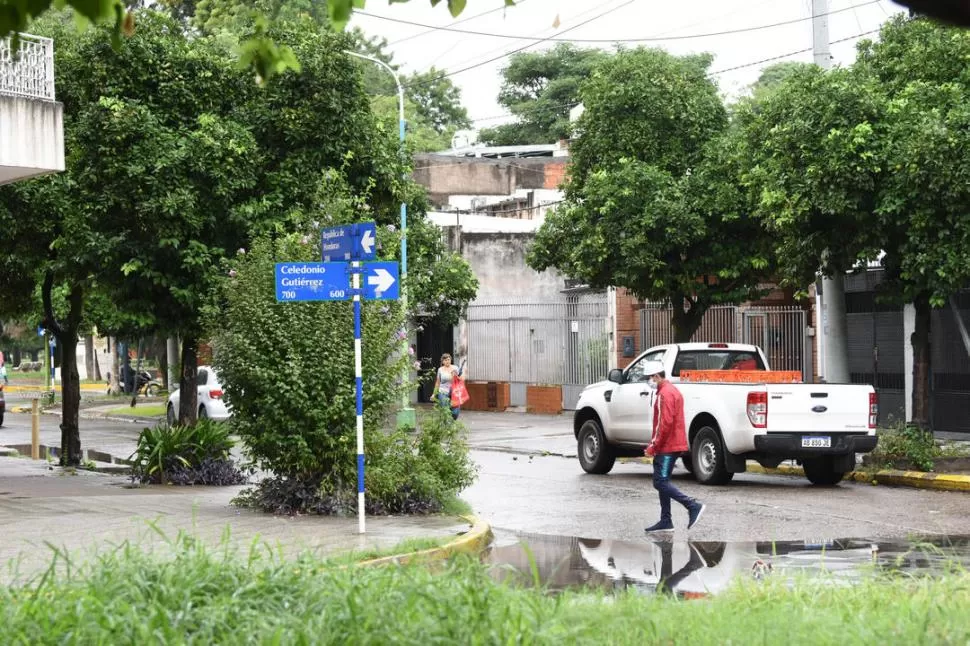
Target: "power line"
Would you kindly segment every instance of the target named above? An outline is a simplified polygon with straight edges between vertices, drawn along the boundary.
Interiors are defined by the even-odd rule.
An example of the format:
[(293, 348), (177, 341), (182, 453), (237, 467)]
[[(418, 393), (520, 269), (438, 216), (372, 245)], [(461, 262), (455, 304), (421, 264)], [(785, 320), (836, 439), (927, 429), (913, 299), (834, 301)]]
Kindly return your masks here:
[[(427, 84), (465, 72), (502, 59), (544, 42), (549, 41), (551, 37), (542, 37), (530, 43), (518, 48), (511, 50), (493, 58), (458, 69), (418, 83), (419, 84)], [(565, 33), (579, 28), (607, 15), (634, 3), (637, 0), (628, 0), (622, 4), (605, 11), (560, 32)]]
[[(802, 49), (748, 63), (718, 70), (710, 72), (707, 76), (712, 76), (736, 70), (759, 65), (765, 63), (812, 51), (811, 47)], [(870, 35), (879, 33), (880, 29), (876, 29), (857, 34), (847, 37), (830, 41), (830, 45), (849, 41)]]
[[(503, 5), (484, 12), (455, 21), (450, 23), (449, 27), (460, 24), (501, 11), (506, 11), (507, 7)], [(388, 43), (389, 46), (398, 44), (404, 42), (438, 31), (439, 27), (432, 27), (424, 31)], [(354, 15), (365, 15), (371, 17), (378, 17), (374, 14), (370, 14), (360, 11), (355, 11)], [(518, 0), (517, 5), (523, 4), (527, 0)]]
[[(709, 72), (707, 76), (713, 76), (740, 69), (756, 66), (761, 64), (778, 60), (803, 53), (812, 52), (812, 47), (790, 52), (727, 68)], [(514, 118), (521, 119), (519, 115), (510, 113), (503, 115), (496, 115), (471, 119), (473, 123), (484, 121), (496, 120), (506, 118)], [(848, 37), (831, 41), (831, 44), (836, 44), (879, 33), (879, 29), (864, 32)], [(581, 104), (578, 102), (569, 103), (552, 106), (552, 109), (565, 108), (571, 108)]]
[[(696, 39), (745, 33), (805, 22), (821, 16), (828, 16), (850, 11), (873, 4), (879, 4), (880, 0), (869, 0), (862, 3), (820, 14), (767, 24), (722, 31), (674, 36), (618, 39), (575, 39), (556, 37), (543, 38), (542, 41), (580, 43), (598, 43), (602, 44), (658, 42)], [(373, 14), (363, 11), (356, 11), (355, 14), (386, 21), (414, 26), (431, 28), (428, 31), (441, 31), (457, 33), (468, 35), (501, 38), (515, 40), (533, 40), (533, 36), (503, 34), (451, 28), (446, 26), (436, 26)], [(586, 23), (582, 23), (571, 29), (581, 26)]]

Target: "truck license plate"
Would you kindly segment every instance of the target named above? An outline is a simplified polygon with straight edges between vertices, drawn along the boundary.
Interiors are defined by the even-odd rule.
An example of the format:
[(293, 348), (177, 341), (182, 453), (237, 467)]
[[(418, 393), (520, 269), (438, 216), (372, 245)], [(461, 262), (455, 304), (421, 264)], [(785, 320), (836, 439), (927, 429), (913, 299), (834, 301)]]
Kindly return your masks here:
[(804, 448), (831, 448), (831, 438), (828, 436), (807, 436), (802, 438), (801, 445)]

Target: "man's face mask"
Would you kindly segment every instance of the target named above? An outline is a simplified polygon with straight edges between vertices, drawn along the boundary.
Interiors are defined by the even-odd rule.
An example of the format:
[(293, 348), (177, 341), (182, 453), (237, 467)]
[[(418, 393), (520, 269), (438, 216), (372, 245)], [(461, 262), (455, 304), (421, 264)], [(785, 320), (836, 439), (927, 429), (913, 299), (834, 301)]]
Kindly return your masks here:
[(658, 388), (658, 384), (654, 377), (651, 377), (648, 383), (648, 387), (653, 390), (655, 390)]

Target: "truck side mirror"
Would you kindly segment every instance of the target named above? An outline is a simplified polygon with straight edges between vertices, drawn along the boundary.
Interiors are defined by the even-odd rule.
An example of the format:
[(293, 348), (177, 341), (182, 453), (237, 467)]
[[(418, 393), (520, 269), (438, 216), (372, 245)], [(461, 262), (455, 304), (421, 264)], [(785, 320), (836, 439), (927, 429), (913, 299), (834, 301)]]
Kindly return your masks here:
[(619, 384), (623, 384), (623, 374), (622, 370), (618, 369), (612, 369), (608, 374), (608, 381), (610, 381)]

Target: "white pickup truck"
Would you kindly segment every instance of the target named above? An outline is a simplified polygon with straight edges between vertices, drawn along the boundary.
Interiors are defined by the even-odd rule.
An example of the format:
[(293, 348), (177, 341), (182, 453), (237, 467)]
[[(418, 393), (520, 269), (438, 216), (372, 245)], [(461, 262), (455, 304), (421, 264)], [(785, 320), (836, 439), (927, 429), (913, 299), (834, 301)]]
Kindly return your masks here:
[(856, 467), (855, 455), (875, 449), (878, 400), (872, 385), (791, 383), (697, 383), (680, 381), (681, 371), (742, 369), (768, 371), (767, 360), (756, 345), (716, 343), (688, 343), (653, 347), (642, 354), (624, 370), (611, 370), (607, 380), (588, 386), (580, 396), (573, 421), (581, 466), (587, 473), (604, 474), (611, 470), (617, 457), (641, 456), (652, 436), (653, 396), (642, 370), (646, 361), (662, 361), (667, 378), (676, 383), (684, 398), (685, 416), (690, 452), (683, 456), (684, 466), (703, 484), (727, 484), (735, 473), (745, 472), (747, 460), (755, 460), (765, 467), (777, 467), (783, 460), (794, 459), (800, 462), (808, 479), (815, 485), (834, 485)]

